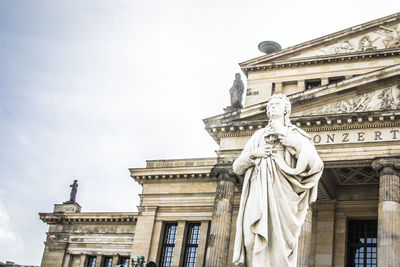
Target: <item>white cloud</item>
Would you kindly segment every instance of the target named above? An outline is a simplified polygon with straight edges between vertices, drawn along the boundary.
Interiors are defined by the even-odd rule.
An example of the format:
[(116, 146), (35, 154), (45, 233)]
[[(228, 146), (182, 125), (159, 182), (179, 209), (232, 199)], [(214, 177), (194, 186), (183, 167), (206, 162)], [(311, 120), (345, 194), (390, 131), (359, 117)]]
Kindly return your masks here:
[(18, 249), (16, 248), (20, 246), (20, 240), (14, 230), (9, 216), (4, 206), (0, 200), (0, 246), (4, 246), (6, 245), (11, 248)]
[[(208, 135), (201, 120), (220, 113), (229, 102), (229, 91), (236, 72), (240, 71), (239, 62), (260, 56), (257, 46), (259, 42), (271, 39), (286, 47), (387, 15), (398, 9), (398, 1), (383, 1), (369, 9), (364, 1), (337, 1), (328, 7), (320, 1), (204, 1), (173, 0), (169, 1), (104, 0), (82, 1), (78, 0), (62, 1), (45, 0), (27, 1), (2, 0), (0, 4), (0, 113), (0, 189), (0, 203), (7, 203), (6, 208), (0, 205), (0, 240), (0, 258), (26, 264), (40, 264), (47, 225), (39, 220), (37, 212), (51, 212), (54, 204), (68, 200), (69, 186), (74, 178), (79, 179), (78, 200), (84, 211), (135, 211), (139, 201), (137, 195), (141, 188), (129, 176), (128, 167), (144, 167), (145, 159), (215, 156), (216, 144)], [(22, 246), (18, 237), (23, 236)]]

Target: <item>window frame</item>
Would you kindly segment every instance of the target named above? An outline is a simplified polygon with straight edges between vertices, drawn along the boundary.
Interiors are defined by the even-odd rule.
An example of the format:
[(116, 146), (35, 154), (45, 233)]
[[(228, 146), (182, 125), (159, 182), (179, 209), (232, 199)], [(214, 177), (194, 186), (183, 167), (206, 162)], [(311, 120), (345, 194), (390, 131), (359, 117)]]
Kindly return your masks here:
[(333, 77), (329, 77), (328, 80), (328, 84), (333, 84), (343, 81), (345, 78), (345, 76), (337, 76)]
[[(172, 264), (174, 256), (176, 240), (177, 236), (176, 236), (178, 228), (178, 223), (176, 222), (169, 222), (164, 224), (163, 234), (162, 237), (160, 254), (159, 259), (159, 267), (168, 267), (172, 266)], [(170, 227), (175, 227), (173, 240), (173, 244), (168, 242), (171, 238), (171, 236), (169, 236), (169, 231)], [(170, 257), (170, 261), (165, 261), (166, 257), (168, 257), (169, 256), (164, 256), (167, 248), (172, 248), (171, 256)]]
[[(113, 257), (111, 256), (103, 256), (102, 259), (101, 267), (112, 267), (113, 261)], [(107, 260), (111, 260), (110, 265), (106, 265)]]
[[(322, 80), (319, 78), (315, 79), (311, 79), (305, 80), (305, 90), (309, 90), (320, 87), (322, 84)], [(307, 86), (310, 85), (312, 83), (318, 83), (318, 85), (311, 86)]]
[[(198, 250), (200, 239), (201, 223), (199, 222), (189, 222), (187, 225), (187, 231), (186, 231), (184, 247), (183, 254), (183, 266), (186, 267), (188, 263), (192, 263), (193, 262), (188, 262), (188, 258), (187, 254), (189, 249), (192, 248), (196, 248), (196, 250), (194, 260), (194, 266), (197, 262)], [(195, 233), (197, 237), (196, 238), (196, 242), (198, 243), (190, 243), (191, 239), (192, 232), (191, 231), (194, 227), (198, 227), (197, 233)]]
[[(345, 267), (364, 266), (378, 266), (377, 240), (378, 236), (378, 222), (377, 218), (347, 218), (346, 229), (346, 238), (345, 261)], [(375, 238), (375, 242), (367, 243), (369, 242), (359, 243), (350, 243), (350, 225), (352, 222), (357, 223), (364, 222), (363, 229), (364, 227), (364, 238)], [(353, 248), (363, 248), (362, 254), (364, 254), (363, 261), (362, 265), (358, 265), (354, 262), (350, 262), (352, 254), (350, 250)], [(366, 264), (367, 256), (368, 251), (367, 248), (375, 248), (375, 251), (372, 249), (371, 253), (375, 253), (375, 258), (370, 259), (375, 259), (375, 263), (368, 263), (369, 265)], [(375, 232), (375, 237), (368, 237), (368, 223), (372, 223), (376, 225)]]
[(86, 258), (86, 262), (85, 266), (88, 267), (94, 267), (96, 266), (97, 256), (91, 255), (87, 255)]
[(128, 262), (128, 263), (127, 267), (129, 267), (130, 263), (130, 257), (128, 256), (119, 256), (118, 259), (117, 264), (123, 264), (125, 263), (123, 262), (127, 260)]

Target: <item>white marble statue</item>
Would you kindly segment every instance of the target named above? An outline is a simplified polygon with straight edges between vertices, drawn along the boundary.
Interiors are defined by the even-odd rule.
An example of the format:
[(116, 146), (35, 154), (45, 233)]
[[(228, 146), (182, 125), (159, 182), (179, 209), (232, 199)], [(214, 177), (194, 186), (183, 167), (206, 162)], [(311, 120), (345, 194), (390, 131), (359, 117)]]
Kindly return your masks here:
[(309, 204), (316, 200), (318, 182), (323, 170), (323, 163), (311, 141), (310, 137), (306, 132), (291, 124), (289, 117), (291, 109), (291, 103), (284, 94), (276, 94), (270, 97), (267, 107), (267, 114), (269, 121), (267, 126), (255, 132), (246, 145), (238, 159), (233, 164), (233, 169), (236, 174), (244, 176), (243, 186), (237, 223), (233, 261), (236, 265), (244, 265), (248, 267), (295, 267), (297, 259), (297, 245), (300, 231), (308, 210)]

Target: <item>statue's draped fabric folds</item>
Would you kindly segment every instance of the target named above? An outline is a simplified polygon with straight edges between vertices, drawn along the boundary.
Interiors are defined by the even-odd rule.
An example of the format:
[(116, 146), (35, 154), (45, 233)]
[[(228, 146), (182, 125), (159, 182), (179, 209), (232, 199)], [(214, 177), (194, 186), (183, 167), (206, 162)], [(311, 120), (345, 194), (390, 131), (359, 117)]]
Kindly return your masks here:
[[(317, 185), (323, 169), (323, 164), (317, 153), (307, 133), (290, 123), (288, 119), (290, 111), (290, 103), (285, 95), (276, 95), (269, 100), (287, 105), (279, 118), (279, 109), (267, 107), (267, 115), (270, 111), (270, 122), (266, 127), (255, 132), (246, 145), (238, 159), (234, 162), (233, 167), (234, 172), (239, 175), (244, 175), (243, 186), (238, 217), (233, 260), (234, 264), (245, 264), (249, 267), (268, 266), (291, 267), (296, 266), (297, 254), (297, 243), (301, 228), (306, 216), (310, 202), (315, 201), (317, 196)], [(280, 119), (282, 126), (275, 122), (273, 118)], [(271, 141), (270, 136), (278, 136), (275, 140)]]

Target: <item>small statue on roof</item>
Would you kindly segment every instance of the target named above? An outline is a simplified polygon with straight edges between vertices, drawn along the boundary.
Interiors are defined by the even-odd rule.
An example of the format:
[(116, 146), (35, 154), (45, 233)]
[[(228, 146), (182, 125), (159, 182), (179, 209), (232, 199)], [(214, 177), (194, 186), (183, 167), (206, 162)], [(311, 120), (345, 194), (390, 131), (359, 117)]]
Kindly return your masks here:
[(242, 100), (244, 89), (244, 85), (242, 79), (241, 81), (241, 77), (240, 73), (236, 73), (235, 75), (235, 79), (233, 82), (233, 86), (229, 89), (231, 100), (231, 107), (236, 108), (242, 108)]
[(71, 187), (70, 198), (68, 202), (71, 203), (76, 203), (76, 198), (78, 185), (77, 181), (79, 180), (74, 180), (73, 184), (69, 186)]

